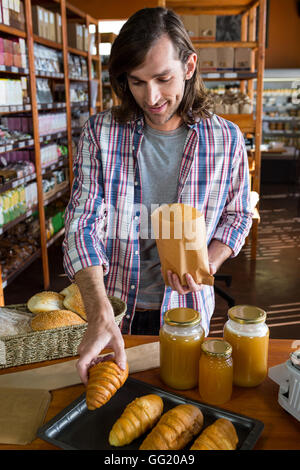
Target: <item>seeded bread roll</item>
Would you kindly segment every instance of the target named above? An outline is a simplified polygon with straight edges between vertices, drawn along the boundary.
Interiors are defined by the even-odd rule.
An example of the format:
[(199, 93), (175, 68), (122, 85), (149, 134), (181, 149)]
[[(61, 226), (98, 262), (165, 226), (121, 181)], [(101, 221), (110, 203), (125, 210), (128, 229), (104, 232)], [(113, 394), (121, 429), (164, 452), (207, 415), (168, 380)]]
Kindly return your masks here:
[(48, 312), (43, 312), (36, 315), (31, 321), (31, 326), (34, 331), (38, 331), (58, 328), (68, 326), (84, 324), (86, 323), (80, 316), (71, 311), (67, 310), (56, 310)]
[(65, 308), (74, 312), (81, 316), (83, 319), (87, 320), (86, 314), (81, 294), (78, 287), (75, 283), (74, 283), (69, 286), (60, 292), (64, 297), (63, 302), (63, 304)]
[(60, 310), (64, 308), (63, 304), (64, 296), (56, 292), (47, 291), (43, 291), (34, 295), (28, 300), (27, 305), (28, 309), (34, 314), (42, 312), (47, 312), (55, 310)]

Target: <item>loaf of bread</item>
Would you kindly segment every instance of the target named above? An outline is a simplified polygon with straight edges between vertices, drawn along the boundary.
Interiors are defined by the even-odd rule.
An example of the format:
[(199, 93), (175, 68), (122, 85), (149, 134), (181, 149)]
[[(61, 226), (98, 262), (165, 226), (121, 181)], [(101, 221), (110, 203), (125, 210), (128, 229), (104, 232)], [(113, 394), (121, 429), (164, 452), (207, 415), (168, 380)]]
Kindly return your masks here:
[(128, 376), (128, 362), (124, 371), (112, 360), (106, 360), (98, 362), (89, 369), (89, 375), (86, 393), (86, 403), (89, 410), (94, 410), (102, 406), (110, 400), (110, 399), (125, 382)]
[(190, 449), (191, 450), (235, 450), (238, 443), (238, 437), (234, 426), (231, 421), (223, 418), (221, 418), (216, 420), (213, 424), (204, 429), (204, 430), (200, 435), (195, 441)]
[(70, 310), (80, 315), (83, 319), (87, 320), (87, 318), (84, 305), (80, 291), (77, 285), (77, 284), (74, 283), (72, 284), (61, 291), (60, 294), (64, 296), (63, 300), (63, 304), (65, 308)]
[(47, 291), (43, 291), (34, 295), (28, 300), (27, 304), (27, 308), (34, 314), (42, 312), (47, 312), (55, 310), (59, 310), (64, 309), (63, 300), (64, 300), (64, 296), (56, 292)]
[(76, 325), (85, 324), (86, 322), (78, 315), (71, 311), (65, 310), (54, 310), (54, 311), (38, 313), (33, 319), (32, 317), (31, 324), (32, 330), (37, 331), (52, 329), (69, 326)]
[(176, 406), (163, 414), (159, 421), (148, 435), (140, 446), (140, 450), (179, 450), (186, 446), (190, 440), (198, 434), (203, 425), (203, 415), (201, 411), (197, 406), (190, 404), (182, 404)]
[(123, 446), (129, 444), (134, 440), (153, 427), (160, 417), (163, 411), (163, 401), (159, 395), (153, 394), (149, 394), (137, 398), (128, 404), (119, 419), (115, 423), (112, 428), (109, 435), (109, 443), (113, 446)]

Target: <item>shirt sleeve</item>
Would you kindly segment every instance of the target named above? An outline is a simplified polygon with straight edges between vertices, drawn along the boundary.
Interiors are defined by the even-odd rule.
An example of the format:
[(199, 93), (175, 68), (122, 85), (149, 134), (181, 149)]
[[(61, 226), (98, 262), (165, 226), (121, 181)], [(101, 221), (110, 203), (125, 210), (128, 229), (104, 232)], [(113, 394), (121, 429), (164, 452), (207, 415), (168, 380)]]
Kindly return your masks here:
[(101, 159), (101, 151), (93, 130), (93, 122), (90, 118), (83, 128), (79, 142), (77, 152), (74, 156), (73, 169), (74, 177), (72, 186), (71, 195), (65, 214), (65, 237), (63, 243), (63, 261), (65, 271), (71, 281), (73, 280), (76, 272), (87, 267), (98, 265), (102, 265), (104, 270), (104, 274), (108, 274), (109, 264), (105, 251), (104, 241), (105, 207), (103, 196), (104, 192), (103, 187), (103, 177)]
[(235, 126), (237, 133), (237, 137), (235, 149), (233, 152), (233, 158), (230, 182), (227, 200), (213, 238), (217, 239), (231, 248), (233, 253), (230, 257), (235, 257), (240, 251), (251, 228), (253, 213), (250, 204), (250, 191), (249, 174), (248, 157), (243, 136), (239, 128)]

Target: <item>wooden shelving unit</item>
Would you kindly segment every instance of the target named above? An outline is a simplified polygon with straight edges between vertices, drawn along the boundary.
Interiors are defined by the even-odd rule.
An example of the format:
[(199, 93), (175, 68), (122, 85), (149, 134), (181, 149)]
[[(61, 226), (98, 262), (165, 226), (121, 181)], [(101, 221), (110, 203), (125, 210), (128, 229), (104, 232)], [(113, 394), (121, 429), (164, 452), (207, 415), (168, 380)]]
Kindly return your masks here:
[[(101, 43), (108, 43), (112, 44), (116, 38), (116, 34), (111, 32), (107, 33), (101, 33), (100, 37)], [(113, 107), (114, 106), (118, 104), (118, 99), (111, 86), (110, 82), (108, 82), (104, 83), (101, 79), (102, 85), (102, 89), (105, 88), (109, 88), (109, 89), (111, 93)], [(108, 66), (106, 65), (102, 65), (101, 70), (101, 76), (102, 74), (102, 70), (107, 70)], [(103, 101), (103, 93), (102, 95), (102, 103)]]
[[(247, 93), (252, 101), (256, 97), (255, 114), (237, 114), (223, 115), (223, 117), (237, 124), (243, 133), (254, 137), (255, 147), (254, 152), (249, 152), (250, 176), (251, 190), (260, 193), (261, 153), (263, 102), (263, 83), (265, 56), (266, 14), (266, 0), (176, 0), (162, 0), (162, 6), (172, 9), (178, 14), (183, 15), (241, 15), (241, 41), (193, 41), (195, 48), (205, 48), (242, 47), (251, 49), (251, 67), (249, 73), (239, 74), (235, 76), (224, 78), (221, 73), (219, 77), (209, 77), (210, 74), (203, 74), (203, 81), (240, 81), (240, 90)], [(256, 259), (258, 238), (259, 202), (255, 209), (251, 233), (251, 258)], [(256, 93), (254, 97), (254, 83), (256, 79)]]
[[(24, 4), (26, 23), (25, 32), (0, 23), (0, 36), (7, 38), (19, 37), (24, 39), (26, 43), (28, 67), (26, 70), (13, 67), (0, 67), (0, 77), (18, 78), (23, 75), (27, 77), (30, 89), (30, 105), (24, 106), (7, 106), (0, 110), (0, 117), (22, 113), (32, 117), (33, 133), (32, 138), (18, 143), (18, 145), (4, 145), (0, 140), (0, 155), (13, 150), (24, 148), (34, 150), (35, 156), (35, 174), (12, 182), (10, 187), (15, 187), (35, 179), (37, 184), (38, 198), (38, 204), (27, 211), (9, 224), (4, 225), (0, 230), (0, 236), (12, 226), (29, 217), (34, 210), (38, 210), (40, 231), (40, 249), (23, 262), (21, 267), (8, 275), (8, 279), (3, 279), (0, 270), (0, 305), (4, 305), (4, 296), (3, 289), (37, 258), (41, 257), (43, 270), (43, 281), (44, 289), (49, 289), (50, 285), (48, 252), (48, 248), (65, 232), (63, 228), (49, 240), (46, 231), (45, 208), (49, 203), (68, 193), (72, 183), (72, 164), (73, 160), (72, 149), (73, 132), (79, 129), (72, 129), (72, 109), (79, 106), (91, 115), (102, 109), (101, 61), (99, 55), (99, 47), (100, 35), (98, 29), (98, 21), (70, 4), (64, 0), (50, 0), (45, 3), (40, 0), (22, 0)], [(56, 42), (39, 36), (33, 33), (32, 5), (39, 5), (50, 11), (61, 15), (61, 42)], [(88, 77), (84, 80), (76, 79), (79, 83), (86, 82), (88, 86), (88, 101), (74, 105), (70, 99), (70, 85), (74, 80), (69, 77), (69, 54), (73, 54), (84, 58), (87, 62)], [(61, 52), (63, 63), (63, 73), (53, 73), (45, 74), (35, 70), (35, 54), (34, 47), (35, 43)], [(37, 81), (39, 77), (63, 83), (65, 92), (65, 103), (52, 103), (48, 105), (39, 105), (37, 101)], [(55, 141), (59, 138), (66, 138), (68, 150), (67, 160), (62, 160), (46, 169), (41, 163), (41, 144), (47, 140)], [(47, 136), (39, 136), (39, 117), (41, 112), (54, 111), (66, 111), (67, 123), (66, 130)], [(89, 29), (93, 24), (95, 39), (96, 54), (91, 49), (92, 34), (88, 34), (88, 50), (83, 50), (68, 46), (68, 24), (73, 22), (84, 25)], [(59, 192), (48, 197), (43, 191), (43, 176), (46, 170), (53, 171), (63, 166), (68, 168), (69, 182), (61, 187)], [(98, 83), (97, 91), (98, 96), (94, 104), (91, 100), (91, 94), (92, 80)], [(7, 185), (0, 187), (0, 192), (5, 192)], [(93, 76), (92, 67), (95, 71), (97, 77)]]

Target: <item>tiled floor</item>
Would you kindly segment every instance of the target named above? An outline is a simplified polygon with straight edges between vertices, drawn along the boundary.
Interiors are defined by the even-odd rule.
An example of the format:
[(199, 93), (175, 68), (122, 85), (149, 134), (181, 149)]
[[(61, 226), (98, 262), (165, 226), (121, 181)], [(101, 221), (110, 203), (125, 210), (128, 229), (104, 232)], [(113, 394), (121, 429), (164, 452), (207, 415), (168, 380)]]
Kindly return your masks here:
[[(267, 311), (267, 322), (270, 328), (270, 338), (283, 338), (300, 339), (300, 235), (300, 200), (298, 195), (293, 192), (288, 195), (287, 188), (271, 187), (262, 189), (262, 194), (260, 206), (261, 222), (259, 226), (259, 239), (257, 257), (256, 261), (250, 261), (250, 245), (244, 247), (238, 257), (227, 261), (221, 269), (220, 273), (232, 275), (232, 284), (228, 288), (223, 281), (217, 281), (217, 285), (234, 297), (236, 304), (250, 304), (258, 306)], [(5, 290), (5, 304), (25, 303), (31, 295), (43, 289), (41, 260), (37, 260), (10, 285)], [(58, 243), (50, 249), (49, 263), (51, 274), (51, 289), (58, 292), (70, 283), (64, 275), (61, 250)], [(211, 323), (211, 336), (221, 336), (227, 316), (228, 305), (220, 296), (216, 294), (216, 307)]]

